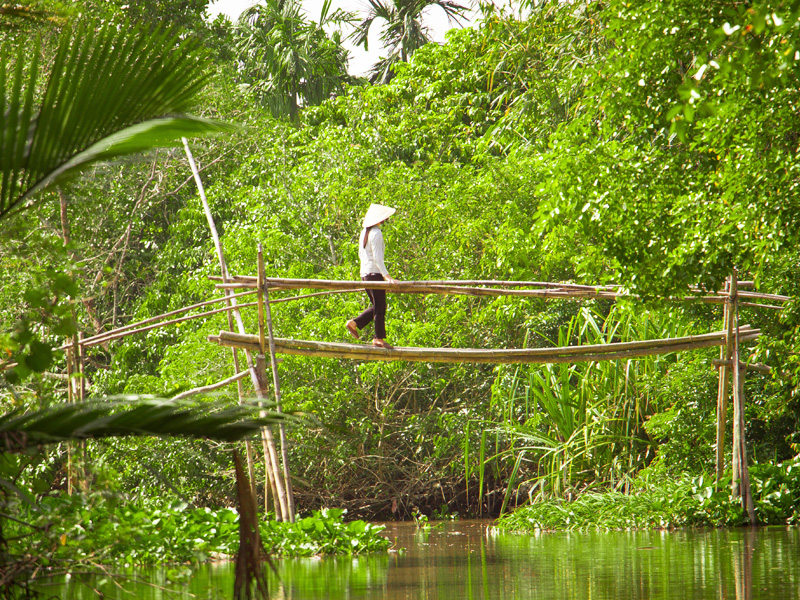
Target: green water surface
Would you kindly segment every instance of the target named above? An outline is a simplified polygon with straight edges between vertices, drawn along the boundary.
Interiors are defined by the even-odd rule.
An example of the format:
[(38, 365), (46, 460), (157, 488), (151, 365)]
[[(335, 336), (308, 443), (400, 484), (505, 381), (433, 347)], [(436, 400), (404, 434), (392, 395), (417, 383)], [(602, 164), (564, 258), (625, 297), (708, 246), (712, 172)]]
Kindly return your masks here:
[[(800, 528), (778, 528), (660, 532), (542, 533), (531, 535), (495, 534), (489, 522), (447, 522), (423, 531), (408, 523), (388, 524), (386, 532), (399, 550), (379, 555), (286, 560), (277, 561), (278, 576), (270, 575), (270, 594), (274, 600), (380, 600), (442, 600), (487, 599), (540, 600), (671, 599), (800, 600)], [(127, 593), (109, 581), (73, 576), (68, 582), (60, 581), (39, 589), (45, 597), (77, 599), (98, 598), (95, 589), (101, 589), (105, 598), (180, 599), (232, 599), (233, 571), (231, 564), (219, 564), (192, 570), (166, 569), (137, 574), (141, 583), (121, 582)]]

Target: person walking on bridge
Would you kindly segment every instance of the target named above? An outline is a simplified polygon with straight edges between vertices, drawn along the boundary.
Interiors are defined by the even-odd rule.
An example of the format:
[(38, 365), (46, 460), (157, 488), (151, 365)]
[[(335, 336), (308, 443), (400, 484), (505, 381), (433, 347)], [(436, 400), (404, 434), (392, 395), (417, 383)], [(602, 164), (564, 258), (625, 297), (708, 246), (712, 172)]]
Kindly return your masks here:
[[(363, 228), (359, 237), (360, 276), (362, 281), (386, 281), (390, 283), (398, 282), (389, 275), (384, 263), (384, 242), (380, 226), (397, 211), (393, 208), (377, 204), (371, 204), (365, 216), (362, 224)], [(386, 342), (385, 317), (387, 305), (385, 290), (366, 289), (371, 305), (359, 315), (346, 323), (346, 327), (351, 335), (358, 339), (360, 330), (374, 320), (375, 330), (372, 345), (377, 347), (389, 349), (393, 347)]]

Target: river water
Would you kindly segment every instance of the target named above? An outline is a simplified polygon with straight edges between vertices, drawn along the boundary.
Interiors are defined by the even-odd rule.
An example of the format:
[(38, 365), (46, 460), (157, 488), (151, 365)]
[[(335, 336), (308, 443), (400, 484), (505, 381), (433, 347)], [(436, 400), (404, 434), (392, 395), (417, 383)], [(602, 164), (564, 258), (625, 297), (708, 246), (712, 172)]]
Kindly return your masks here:
[[(717, 599), (746, 600), (800, 600), (800, 528), (767, 528), (664, 532), (540, 533), (529, 535), (496, 534), (489, 522), (457, 521), (435, 524), (429, 529), (417, 529), (413, 523), (389, 523), (385, 533), (396, 545), (390, 554), (277, 561), (278, 576), (270, 576), (270, 593), (273, 600), (506, 600), (620, 600), (698, 600)], [(180, 571), (159, 571), (146, 574), (147, 583), (131, 588), (133, 595), (120, 592), (107, 582), (102, 585), (105, 598), (186, 599), (229, 600), (232, 596), (232, 566), (224, 564), (202, 567), (181, 583), (170, 583), (170, 578), (180, 580)], [(94, 599), (98, 581), (80, 582), (74, 578), (69, 584), (49, 588), (47, 594), (54, 598)]]

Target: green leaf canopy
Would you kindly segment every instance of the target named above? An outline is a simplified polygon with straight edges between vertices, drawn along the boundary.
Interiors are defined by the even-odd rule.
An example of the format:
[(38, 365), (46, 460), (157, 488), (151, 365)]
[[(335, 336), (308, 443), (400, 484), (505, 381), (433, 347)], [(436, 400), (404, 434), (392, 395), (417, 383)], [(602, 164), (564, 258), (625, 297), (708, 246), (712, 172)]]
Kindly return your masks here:
[(97, 26), (85, 25), (62, 32), (52, 63), (43, 75), (40, 44), (24, 45), (13, 51), (7, 44), (0, 49), (0, 92), (4, 105), (0, 118), (0, 220), (26, 203), (39, 191), (66, 181), (94, 163), (154, 147), (178, 144), (181, 137), (214, 133), (231, 129), (231, 125), (181, 114), (189, 109), (208, 78), (195, 40), (182, 40), (162, 32), (151, 32), (132, 25), (103, 24)]
[(43, 444), (63, 441), (135, 436), (178, 436), (213, 439), (227, 442), (236, 441), (258, 433), (262, 427), (294, 418), (284, 413), (266, 412), (264, 407), (246, 404), (231, 406), (219, 403), (199, 404), (141, 396), (122, 399), (98, 400), (81, 403), (54, 406), (28, 413), (14, 412), (0, 416), (0, 451), (19, 452)]

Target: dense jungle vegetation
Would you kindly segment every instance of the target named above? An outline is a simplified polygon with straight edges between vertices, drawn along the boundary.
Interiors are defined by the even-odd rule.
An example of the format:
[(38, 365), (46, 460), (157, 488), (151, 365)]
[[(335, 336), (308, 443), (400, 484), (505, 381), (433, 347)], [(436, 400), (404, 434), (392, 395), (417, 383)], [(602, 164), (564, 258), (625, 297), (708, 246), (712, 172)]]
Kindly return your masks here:
[[(800, 296), (800, 230), (798, 78), (800, 71), (800, 1), (524, 1), (513, 15), (486, 4), (476, 26), (449, 31), (446, 44), (425, 44), (376, 70), (376, 83), (346, 75), (342, 42), (360, 18), (327, 11), (324, 27), (296, 13), (290, 0), (265, 2), (242, 23), (202, 20), (206, 0), (148, 3), (148, 10), (88, 1), (0, 32), (11, 48), (40, 36), (42, 69), (52, 68), (57, 35), (70, 23), (93, 19), (170, 23), (198, 45), (195, 58), (209, 76), (191, 113), (238, 127), (236, 131), (191, 140), (231, 274), (255, 275), (257, 244), (262, 243), (269, 277), (357, 280), (357, 238), (362, 216), (372, 201), (398, 208), (385, 230), (389, 271), (400, 280), (483, 279), (619, 284), (639, 298), (619, 302), (390, 295), (388, 339), (398, 346), (510, 348), (606, 343), (706, 333), (721, 328), (721, 305), (668, 301), (693, 286), (718, 291), (734, 269), (763, 292)], [(509, 527), (575, 527), (581, 511), (608, 527), (741, 523), (743, 511), (713, 484), (718, 348), (616, 362), (510, 366), (364, 362), (284, 356), (279, 368), (284, 408), (315, 417), (289, 427), (291, 465), (298, 509), (346, 508), (351, 519), (404, 519), (416, 516), (495, 516), (521, 506)], [(0, 221), (0, 343), (8, 365), (0, 397), (4, 413), (59, 406), (66, 401), (64, 353), (50, 351), (78, 332), (85, 337), (212, 298), (220, 266), (182, 147), (153, 149), (139, 158), (104, 161)], [(34, 454), (3, 454), (6, 506), (20, 507), (13, 489), (72, 514), (90, 510), (112, 511), (120, 496), (142, 507), (184, 506), (219, 511), (233, 505), (236, 489), (228, 443), (200, 439), (111, 437), (88, 442), (84, 456), (91, 483), (81, 500), (57, 500), (66, 487), (67, 445), (49, 445)], [(800, 516), (800, 401), (800, 307), (795, 301), (781, 311), (745, 306), (741, 319), (765, 332), (746, 354), (772, 367), (772, 374), (747, 373), (747, 437), (760, 522), (796, 524)], [(229, 325), (222, 314), (104, 344), (87, 355), (87, 381), (92, 397), (149, 394), (162, 398), (233, 375), (231, 352), (206, 340)], [(296, 339), (348, 341), (344, 323), (364, 307), (364, 295), (329, 295), (274, 306), (275, 335)], [(214, 395), (213, 402), (235, 406), (238, 401), (234, 384)], [(257, 331), (257, 314), (243, 312), (249, 331)]]

